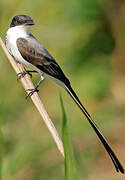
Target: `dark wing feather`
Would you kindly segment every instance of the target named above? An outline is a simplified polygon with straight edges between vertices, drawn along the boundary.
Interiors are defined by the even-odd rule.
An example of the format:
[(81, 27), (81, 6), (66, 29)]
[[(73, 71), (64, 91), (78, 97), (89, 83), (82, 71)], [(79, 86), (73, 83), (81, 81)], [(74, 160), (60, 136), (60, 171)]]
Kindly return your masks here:
[(59, 66), (53, 58), (48, 52), (35, 38), (31, 36), (29, 40), (29, 38), (26, 39), (22, 38), (18, 38), (17, 41), (17, 46), (20, 53), (24, 59), (45, 73), (61, 81), (66, 85), (70, 84), (69, 83), (69, 81), (65, 76), (63, 72)]

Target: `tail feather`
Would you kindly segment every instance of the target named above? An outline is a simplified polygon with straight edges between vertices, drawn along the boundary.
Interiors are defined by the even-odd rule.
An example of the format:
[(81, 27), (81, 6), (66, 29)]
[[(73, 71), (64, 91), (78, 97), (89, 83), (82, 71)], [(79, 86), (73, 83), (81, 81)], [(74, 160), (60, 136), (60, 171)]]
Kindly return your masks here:
[(111, 148), (108, 144), (105, 138), (102, 134), (97, 126), (93, 121), (90, 115), (82, 104), (79, 99), (70, 85), (70, 83), (67, 87), (67, 84), (65, 88), (66, 90), (78, 106), (86, 117), (89, 122), (96, 133), (100, 140), (104, 146), (110, 157), (115, 167), (117, 172), (121, 171), (119, 172), (124, 173), (124, 169), (117, 157)]

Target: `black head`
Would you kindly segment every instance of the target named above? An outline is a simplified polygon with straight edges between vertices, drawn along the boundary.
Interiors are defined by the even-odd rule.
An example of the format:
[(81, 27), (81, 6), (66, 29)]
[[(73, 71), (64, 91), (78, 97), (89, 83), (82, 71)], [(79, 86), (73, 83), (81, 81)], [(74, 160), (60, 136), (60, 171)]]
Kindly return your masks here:
[(15, 16), (12, 20), (11, 25), (10, 23), (10, 27), (13, 27), (21, 25), (26, 25), (31, 26), (29, 25), (34, 25), (34, 22), (33, 21), (29, 16), (25, 15), (19, 15)]

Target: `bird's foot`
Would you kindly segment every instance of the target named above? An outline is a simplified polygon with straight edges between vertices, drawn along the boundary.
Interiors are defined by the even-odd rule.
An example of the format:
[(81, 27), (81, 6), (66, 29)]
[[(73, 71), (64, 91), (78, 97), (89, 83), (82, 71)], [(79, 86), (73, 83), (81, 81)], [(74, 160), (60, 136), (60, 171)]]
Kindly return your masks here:
[(18, 78), (18, 80), (19, 80), (25, 76), (27, 73), (30, 77), (31, 79), (32, 77), (32, 73), (31, 75), (30, 71), (25, 71), (21, 72), (17, 74)]
[(37, 87), (33, 89), (28, 89), (26, 90), (31, 92), (27, 94), (29, 95), (26, 96), (26, 100), (29, 96), (30, 98), (35, 92), (39, 92), (39, 90), (37, 88)]

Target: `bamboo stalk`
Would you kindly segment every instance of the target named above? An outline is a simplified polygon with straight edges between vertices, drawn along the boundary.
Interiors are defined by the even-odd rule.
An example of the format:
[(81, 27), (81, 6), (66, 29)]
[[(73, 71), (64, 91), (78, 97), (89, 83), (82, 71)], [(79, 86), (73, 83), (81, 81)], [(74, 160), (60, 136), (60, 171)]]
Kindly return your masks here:
[[(31, 99), (39, 112), (44, 121), (44, 122), (49, 130), (51, 135), (53, 138), (58, 148), (58, 149), (63, 157), (64, 157), (64, 150), (62, 141), (56, 129), (47, 112), (37, 92), (35, 92), (31, 97)], [(5, 45), (1, 38), (0, 39), (0, 45), (3, 51), (7, 57), (12, 66), (16, 73), (17, 74), (24, 71), (24, 68), (22, 64), (17, 63), (9, 53), (8, 50), (7, 50)], [(25, 90), (30, 89), (34, 89), (34, 86), (29, 76), (27, 75), (24, 76), (24, 77), (20, 79), (23, 86)]]

